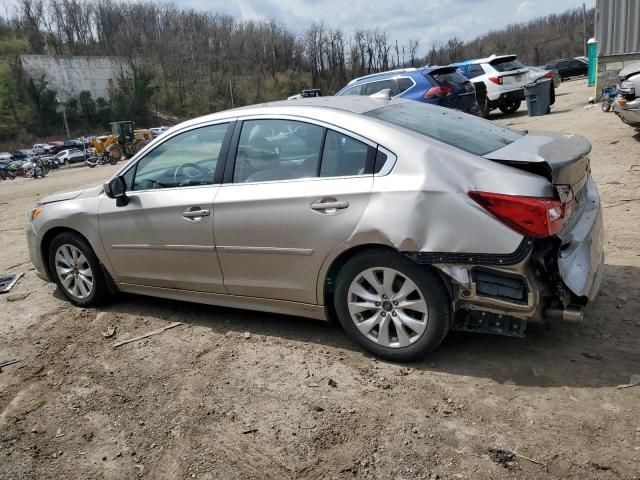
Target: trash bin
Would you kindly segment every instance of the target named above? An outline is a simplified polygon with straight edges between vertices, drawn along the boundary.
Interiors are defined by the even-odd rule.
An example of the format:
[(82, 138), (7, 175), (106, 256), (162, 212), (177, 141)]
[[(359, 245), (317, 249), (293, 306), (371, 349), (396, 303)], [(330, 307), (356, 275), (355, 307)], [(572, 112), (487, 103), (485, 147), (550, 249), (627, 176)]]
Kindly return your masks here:
[(524, 86), (524, 93), (527, 103), (528, 116), (539, 116), (548, 114), (550, 110), (550, 83), (552, 80), (547, 78), (543, 78)]

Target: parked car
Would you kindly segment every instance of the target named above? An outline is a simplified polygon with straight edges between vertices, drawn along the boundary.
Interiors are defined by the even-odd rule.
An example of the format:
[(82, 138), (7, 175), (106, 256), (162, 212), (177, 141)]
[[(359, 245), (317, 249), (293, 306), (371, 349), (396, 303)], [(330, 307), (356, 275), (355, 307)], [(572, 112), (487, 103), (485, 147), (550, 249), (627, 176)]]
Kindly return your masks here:
[(322, 96), (321, 90), (319, 89), (307, 89), (301, 91), (303, 92), (288, 97), (287, 99), (290, 100), (298, 99), (303, 98), (307, 98), (318, 97)]
[(516, 55), (507, 55), (499, 56), (493, 55), (487, 58), (472, 60), (451, 64), (457, 68), (468, 78), (475, 82), (481, 81), (486, 85), (488, 104), (488, 112), (495, 109), (499, 109), (506, 114), (513, 113), (518, 110), (524, 98), (523, 86), (529, 81), (529, 72), (525, 66), (518, 61)]
[(59, 141), (53, 141), (48, 143), (51, 149), (51, 154), (55, 154), (54, 155), (58, 153), (65, 148), (63, 142)]
[(635, 128), (640, 128), (640, 61), (629, 65), (621, 70), (618, 75), (618, 96), (612, 104), (612, 109), (623, 122)]
[(18, 160), (23, 161), (28, 160), (36, 156), (36, 152), (32, 150), (28, 149), (19, 149), (21, 150), (16, 150), (12, 152), (11, 153), (15, 160)]
[(162, 127), (153, 127), (149, 129), (149, 130), (154, 138), (157, 136), (158, 136), (168, 130), (169, 130), (170, 127), (164, 126), (160, 126)]
[(530, 66), (525, 67), (529, 70), (530, 74), (530, 81), (535, 81), (541, 78), (548, 78), (552, 80), (554, 88), (558, 88), (562, 80), (557, 70), (548, 70), (540, 67)]
[(51, 153), (52, 147), (48, 144), (41, 143), (37, 144), (34, 144), (32, 148), (33, 151), (38, 154), (41, 155), (47, 154)]
[(55, 156), (54, 161), (59, 165), (65, 165), (82, 162), (86, 161), (86, 156), (85, 151), (77, 149), (66, 149), (61, 151)]
[(575, 59), (580, 61), (588, 65), (588, 58), (585, 56), (577, 56), (579, 57), (574, 57)]
[(562, 80), (572, 77), (586, 75), (588, 72), (588, 64), (586, 64), (580, 60), (571, 58), (573, 59), (567, 59), (555, 60), (546, 64), (544, 68), (548, 70), (557, 70)]
[(364, 348), (387, 359), (413, 360), (436, 348), (451, 329), (522, 337), (527, 323), (554, 317), (577, 320), (598, 290), (603, 271), (603, 228), (600, 201), (589, 167), (590, 144), (579, 136), (548, 132), (538, 133), (514, 130), (457, 111), (413, 101), (342, 96), (281, 102), (221, 112), (182, 123), (136, 156), (104, 185), (51, 195), (41, 200), (31, 211), (27, 234), (30, 257), (38, 276), (54, 282), (71, 303), (84, 307), (101, 303), (115, 290), (146, 295), (324, 319), (337, 318), (347, 333)]
[(463, 111), (467, 113), (477, 114), (479, 110), (475, 95), (475, 90), (471, 82), (461, 74), (454, 67), (445, 67), (427, 66), (419, 69), (408, 68), (378, 73), (354, 79), (338, 92), (335, 96), (372, 95), (384, 90), (389, 90), (389, 96), (393, 98), (400, 98), (438, 105)]

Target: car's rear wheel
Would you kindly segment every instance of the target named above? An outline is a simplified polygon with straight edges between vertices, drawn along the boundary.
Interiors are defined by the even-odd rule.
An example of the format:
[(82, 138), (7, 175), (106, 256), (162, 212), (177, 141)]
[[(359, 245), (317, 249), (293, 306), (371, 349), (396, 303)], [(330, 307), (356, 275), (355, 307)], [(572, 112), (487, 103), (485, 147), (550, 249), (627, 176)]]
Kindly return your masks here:
[(49, 247), (49, 264), (51, 273), (60, 290), (73, 304), (84, 307), (97, 305), (101, 303), (108, 297), (109, 291), (98, 260), (88, 242), (81, 236), (72, 232), (63, 232), (54, 238)]
[(511, 114), (515, 112), (519, 109), (521, 105), (521, 101), (517, 100), (518, 101), (509, 101), (505, 102), (499, 106), (499, 109), (505, 114)]
[(373, 250), (358, 254), (350, 259), (342, 268), (337, 279), (334, 301), (338, 318), (346, 333), (365, 349), (380, 357), (396, 361), (410, 361), (418, 359), (435, 349), (449, 332), (450, 323), (449, 297), (439, 277), (432, 270), (418, 265), (398, 253), (381, 250)]

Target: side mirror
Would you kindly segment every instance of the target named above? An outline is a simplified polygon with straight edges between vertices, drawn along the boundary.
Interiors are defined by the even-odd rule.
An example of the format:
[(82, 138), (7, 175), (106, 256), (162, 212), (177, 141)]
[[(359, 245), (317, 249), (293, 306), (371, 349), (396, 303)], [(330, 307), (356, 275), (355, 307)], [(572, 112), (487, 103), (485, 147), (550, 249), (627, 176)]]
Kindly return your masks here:
[(108, 182), (104, 184), (104, 190), (107, 197), (116, 199), (116, 205), (118, 207), (127, 205), (129, 203), (129, 199), (126, 194), (126, 185), (122, 175), (114, 178)]

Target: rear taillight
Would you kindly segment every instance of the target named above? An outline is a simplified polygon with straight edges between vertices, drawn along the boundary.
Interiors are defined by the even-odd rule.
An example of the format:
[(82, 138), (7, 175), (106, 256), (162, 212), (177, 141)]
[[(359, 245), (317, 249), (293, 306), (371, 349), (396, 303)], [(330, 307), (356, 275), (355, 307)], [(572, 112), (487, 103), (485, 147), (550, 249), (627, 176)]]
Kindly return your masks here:
[(435, 86), (426, 91), (423, 97), (426, 99), (428, 99), (445, 96), (449, 94), (453, 93), (453, 88), (446, 86)]
[(469, 191), (469, 196), (508, 226), (521, 234), (538, 238), (543, 238), (553, 236), (561, 230), (565, 220), (569, 216), (570, 208), (570, 203), (564, 203), (555, 199), (539, 197), (516, 196), (485, 192)]
[(544, 77), (549, 78), (553, 78), (553, 72), (551, 71), (546, 71), (544, 75)]
[(492, 76), (494, 77), (489, 77), (489, 80), (495, 84), (499, 85), (503, 85), (503, 77), (501, 76)]

